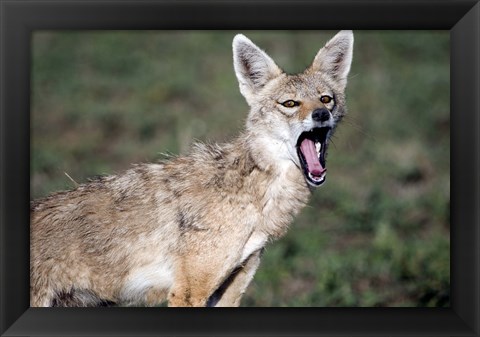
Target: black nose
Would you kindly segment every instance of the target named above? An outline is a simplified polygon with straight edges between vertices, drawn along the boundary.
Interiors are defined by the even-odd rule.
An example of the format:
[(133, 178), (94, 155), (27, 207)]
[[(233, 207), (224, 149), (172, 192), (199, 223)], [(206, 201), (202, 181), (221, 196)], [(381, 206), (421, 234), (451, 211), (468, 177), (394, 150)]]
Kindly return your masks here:
[(321, 122), (325, 122), (329, 120), (330, 118), (330, 112), (325, 108), (321, 108), (314, 110), (312, 113), (312, 118), (314, 121)]

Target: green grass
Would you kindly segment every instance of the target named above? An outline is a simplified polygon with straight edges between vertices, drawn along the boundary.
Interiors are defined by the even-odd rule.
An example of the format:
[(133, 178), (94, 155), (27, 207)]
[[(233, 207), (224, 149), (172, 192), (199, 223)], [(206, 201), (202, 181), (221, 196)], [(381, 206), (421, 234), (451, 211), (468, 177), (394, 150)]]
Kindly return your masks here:
[[(244, 306), (450, 306), (450, 259), (449, 218), (450, 188), (449, 35), (447, 31), (357, 31), (355, 35), (354, 59), (347, 91), (349, 114), (338, 128), (329, 151), (327, 183), (316, 191), (307, 208), (298, 216), (285, 237), (267, 247), (260, 267), (243, 301)], [(80, 183), (95, 175), (116, 173), (129, 168), (132, 163), (158, 160), (162, 153), (184, 153), (194, 140), (225, 141), (236, 135), (242, 128), (248, 108), (239, 91), (232, 64), (231, 41), (236, 32), (183, 31), (159, 32), (43, 32), (33, 34), (31, 134), (31, 198), (36, 198), (58, 190), (74, 187), (64, 172)], [(302, 71), (310, 63), (317, 51), (335, 32), (296, 31), (292, 32), (273, 31), (265, 32), (249, 31), (244, 33), (265, 50), (288, 72)]]

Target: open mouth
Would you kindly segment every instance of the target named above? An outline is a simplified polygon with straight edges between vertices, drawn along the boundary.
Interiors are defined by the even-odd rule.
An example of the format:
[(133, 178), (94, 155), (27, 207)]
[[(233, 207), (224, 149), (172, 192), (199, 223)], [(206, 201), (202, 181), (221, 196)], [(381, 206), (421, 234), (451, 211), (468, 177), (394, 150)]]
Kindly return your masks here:
[(324, 127), (320, 128), (315, 128), (310, 131), (301, 133), (297, 143), (297, 151), (302, 169), (306, 179), (309, 184), (315, 187), (320, 186), (326, 180), (326, 164), (325, 159), (327, 147), (328, 132), (332, 129), (328, 127)]

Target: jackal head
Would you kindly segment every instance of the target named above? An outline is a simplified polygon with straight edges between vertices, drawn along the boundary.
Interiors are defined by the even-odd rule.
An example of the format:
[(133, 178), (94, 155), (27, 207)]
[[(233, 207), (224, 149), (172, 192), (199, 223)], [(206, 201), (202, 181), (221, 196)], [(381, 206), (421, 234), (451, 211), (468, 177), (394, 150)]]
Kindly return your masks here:
[(257, 163), (266, 167), (291, 162), (303, 171), (306, 180), (312, 187), (320, 186), (326, 179), (326, 153), (330, 137), (334, 129), (346, 111), (344, 93), (352, 59), (353, 41), (353, 31), (341, 31), (319, 50), (312, 63), (303, 73), (291, 75), (282, 71), (268, 55), (242, 34), (236, 35), (233, 41), (233, 55), (235, 72), (239, 82), (240, 90), (251, 108), (247, 121), (247, 134), (249, 135), (250, 149), (263, 162)]

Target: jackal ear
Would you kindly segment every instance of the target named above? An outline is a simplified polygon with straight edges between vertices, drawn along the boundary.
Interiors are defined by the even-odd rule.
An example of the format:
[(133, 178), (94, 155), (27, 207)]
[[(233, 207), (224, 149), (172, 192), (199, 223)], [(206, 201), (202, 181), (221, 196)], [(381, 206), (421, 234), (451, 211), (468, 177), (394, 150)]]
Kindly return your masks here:
[(330, 40), (326, 44), (322, 49), (320, 49), (315, 58), (311, 67), (315, 71), (320, 71), (326, 73), (338, 83), (342, 90), (344, 89), (347, 83), (347, 77), (350, 70), (352, 59), (354, 38), (351, 30), (343, 30), (338, 33)]
[(246, 97), (248, 102), (249, 97), (271, 80), (283, 73), (282, 71), (268, 55), (242, 34), (237, 34), (233, 40), (233, 52), (234, 68), (239, 84), (241, 93)]

